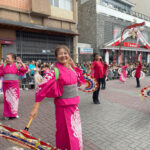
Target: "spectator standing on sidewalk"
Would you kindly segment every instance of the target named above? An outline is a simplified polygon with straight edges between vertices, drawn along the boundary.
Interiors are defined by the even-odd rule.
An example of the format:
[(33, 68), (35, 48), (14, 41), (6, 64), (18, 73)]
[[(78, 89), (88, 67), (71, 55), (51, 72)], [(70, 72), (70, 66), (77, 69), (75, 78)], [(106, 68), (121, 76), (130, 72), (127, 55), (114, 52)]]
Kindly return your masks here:
[(34, 71), (34, 78), (35, 88), (41, 83), (43, 78), (40, 74), (41, 69), (41, 65), (38, 63), (36, 63)]
[(32, 90), (34, 87), (34, 75), (35, 71), (34, 73), (35, 67), (35, 60), (34, 62), (32, 59), (31, 64), (29, 64), (29, 69), (30, 73), (29, 71), (30, 78), (31, 80), (30, 81), (32, 82), (29, 83), (31, 87)]
[(31, 64), (29, 64), (30, 75), (33, 77), (34, 75), (35, 63), (36, 62), (32, 60)]

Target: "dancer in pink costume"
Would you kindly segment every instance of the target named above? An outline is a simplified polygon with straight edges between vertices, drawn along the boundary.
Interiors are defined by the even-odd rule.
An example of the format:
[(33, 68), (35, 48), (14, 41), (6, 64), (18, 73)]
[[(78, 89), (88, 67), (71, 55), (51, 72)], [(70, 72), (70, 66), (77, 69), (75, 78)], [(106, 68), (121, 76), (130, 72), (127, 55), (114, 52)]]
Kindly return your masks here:
[(3, 115), (6, 120), (14, 118), (18, 118), (18, 113), (19, 95), (19, 84), (18, 77), (19, 75), (23, 75), (28, 69), (28, 68), (22, 61), (18, 56), (17, 58), (17, 62), (20, 64), (16, 64), (15, 61), (16, 57), (15, 54), (11, 53), (10, 53), (6, 55), (6, 63), (5, 63), (0, 66), (0, 76), (3, 76), (3, 83), (4, 101), (4, 110)]
[(127, 65), (123, 65), (121, 69), (121, 74), (119, 79), (121, 82), (125, 82), (127, 78), (127, 72), (126, 71), (128, 67)]
[(42, 82), (36, 89), (36, 101), (32, 110), (29, 117), (33, 118), (37, 115), (39, 106), (41, 101), (46, 97), (51, 98), (55, 98), (54, 101), (55, 105), (56, 125), (56, 146), (58, 149), (65, 150), (81, 150), (83, 149), (81, 124), (80, 115), (78, 107), (79, 100), (77, 84), (78, 81), (84, 83), (84, 79), (82, 75), (82, 70), (76, 67), (74, 63), (69, 55), (69, 50), (66, 46), (62, 45), (59, 45), (55, 50), (55, 54), (57, 61), (56, 65), (55, 66), (59, 71), (59, 76), (57, 81), (56, 76), (56, 70), (55, 72), (53, 68), (48, 74), (46, 74)]
[[(3, 78), (4, 77), (0, 76), (0, 94), (3, 94), (3, 88), (2, 84)], [(0, 63), (0, 67), (4, 62), (3, 61), (3, 58)]]
[(3, 89), (2, 85), (3, 77), (0, 77), (0, 94), (2, 94)]

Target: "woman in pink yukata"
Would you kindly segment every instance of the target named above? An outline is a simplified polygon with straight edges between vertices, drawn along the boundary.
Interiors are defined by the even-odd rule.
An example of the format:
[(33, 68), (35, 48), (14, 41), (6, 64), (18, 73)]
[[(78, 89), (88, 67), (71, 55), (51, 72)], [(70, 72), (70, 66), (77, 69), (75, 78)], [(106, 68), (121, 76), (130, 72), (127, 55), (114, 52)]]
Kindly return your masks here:
[[(0, 76), (0, 94), (3, 94), (3, 90), (2, 85), (3, 78), (4, 77)], [(0, 66), (4, 63), (3, 58), (0, 63)]]
[(59, 77), (57, 81), (55, 77), (56, 73), (54, 69), (53, 69), (47, 74), (45, 76), (42, 82), (38, 87), (36, 90), (36, 98), (35, 103), (29, 117), (33, 118), (37, 115), (39, 106), (41, 101), (46, 97), (51, 98), (55, 98), (54, 102), (55, 104), (56, 130), (57, 128), (56, 135), (56, 147), (61, 150), (83, 150), (82, 133), (80, 115), (78, 106), (79, 100), (78, 92), (77, 83), (80, 79), (80, 82), (84, 83), (84, 79), (82, 75), (82, 70), (76, 67), (69, 54), (69, 48), (63, 45), (59, 45), (55, 50), (55, 57), (56, 55), (57, 62), (55, 66), (59, 71)]
[(123, 65), (121, 69), (121, 74), (119, 80), (124, 83), (125, 83), (125, 82), (127, 78), (127, 70), (128, 66), (124, 64)]
[[(6, 63), (2, 64), (0, 67), (0, 76), (3, 76), (3, 83), (4, 101), (4, 109), (3, 116), (5, 120), (13, 119), (15, 118), (19, 118), (18, 113), (19, 95), (19, 84), (18, 77), (19, 75), (23, 75), (28, 69), (28, 68), (22, 61), (19, 57), (16, 58), (15, 54), (11, 53), (10, 53), (6, 55)], [(16, 59), (17, 63), (15, 63), (15, 59)]]

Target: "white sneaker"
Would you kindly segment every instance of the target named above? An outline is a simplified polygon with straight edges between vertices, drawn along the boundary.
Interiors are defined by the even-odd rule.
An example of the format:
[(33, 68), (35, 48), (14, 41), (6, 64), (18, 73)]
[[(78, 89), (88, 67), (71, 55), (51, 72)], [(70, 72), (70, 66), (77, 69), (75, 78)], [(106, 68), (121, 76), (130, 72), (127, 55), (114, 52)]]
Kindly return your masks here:
[(21, 88), (19, 88), (19, 90), (24, 90)]
[(19, 115), (17, 115), (16, 118), (19, 119)]
[(9, 120), (19, 119), (19, 118), (18, 114), (16, 117), (9, 117)]
[(28, 88), (25, 88), (25, 90), (28, 90)]

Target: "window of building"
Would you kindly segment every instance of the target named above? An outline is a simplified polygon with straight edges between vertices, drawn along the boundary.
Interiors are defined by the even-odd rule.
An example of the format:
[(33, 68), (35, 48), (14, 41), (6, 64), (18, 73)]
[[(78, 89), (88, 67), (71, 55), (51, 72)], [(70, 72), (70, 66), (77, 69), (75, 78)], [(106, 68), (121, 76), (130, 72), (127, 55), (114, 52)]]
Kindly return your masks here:
[(102, 6), (108, 7), (112, 9), (115, 9), (125, 13), (129, 13), (130, 9), (131, 11), (131, 6), (128, 5), (115, 0), (97, 0), (97, 4), (104, 5)]
[(72, 9), (72, 0), (49, 0), (51, 3), (51, 5), (59, 8), (71, 11)]

